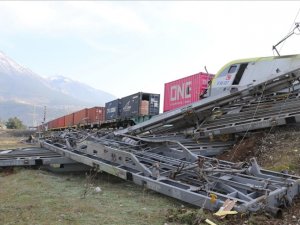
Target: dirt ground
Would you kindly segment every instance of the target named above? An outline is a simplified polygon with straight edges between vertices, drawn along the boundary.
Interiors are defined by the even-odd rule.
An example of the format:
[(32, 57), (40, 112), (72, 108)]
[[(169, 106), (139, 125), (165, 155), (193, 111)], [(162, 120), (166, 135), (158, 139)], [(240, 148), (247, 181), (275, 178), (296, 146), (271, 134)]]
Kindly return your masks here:
[(300, 126), (291, 126), (287, 127), (279, 127), (270, 129), (260, 132), (255, 133), (249, 137), (242, 140), (235, 145), (232, 150), (225, 153), (218, 157), (220, 159), (236, 162), (245, 161), (249, 161), (250, 158), (255, 157), (259, 164), (263, 168), (280, 172), (284, 171), (288, 172), (292, 174), (295, 173), (300, 175)]

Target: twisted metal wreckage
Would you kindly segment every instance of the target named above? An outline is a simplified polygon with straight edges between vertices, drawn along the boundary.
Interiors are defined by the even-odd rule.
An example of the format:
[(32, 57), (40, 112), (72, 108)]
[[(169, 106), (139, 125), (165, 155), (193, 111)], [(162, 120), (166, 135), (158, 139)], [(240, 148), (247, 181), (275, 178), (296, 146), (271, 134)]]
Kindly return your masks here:
[(215, 140), (219, 137), (230, 134), (245, 136), (249, 131), (276, 126), (300, 122), (300, 93), (299, 89), (300, 71), (300, 55), (292, 55), (251, 59), (234, 61), (223, 67), (214, 79), (204, 98), (200, 101), (181, 108), (158, 115), (147, 121), (121, 130), (113, 131), (91, 131), (69, 130), (54, 132), (40, 140), (41, 148), (37, 149), (30, 148), (25, 151), (11, 151), (1, 155), (0, 160), (0, 166), (61, 164), (66, 166), (80, 163), (147, 187), (147, 188), (197, 206), (212, 210), (216, 210), (223, 206), (228, 199), (234, 202), (234, 209), (240, 212), (265, 210), (276, 215), (282, 212), (280, 207), (289, 206), (300, 192), (300, 177), (284, 173), (280, 173), (262, 169), (253, 157), (249, 162), (235, 163), (216, 159), (215, 156), (229, 149), (234, 143), (234, 139), (229, 139), (225, 142)]

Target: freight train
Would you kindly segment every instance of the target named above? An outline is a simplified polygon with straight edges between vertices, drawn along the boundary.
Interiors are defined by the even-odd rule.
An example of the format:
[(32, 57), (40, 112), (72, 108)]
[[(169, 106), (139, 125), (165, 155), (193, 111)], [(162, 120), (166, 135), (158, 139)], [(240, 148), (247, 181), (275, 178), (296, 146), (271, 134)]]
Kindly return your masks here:
[[(55, 119), (47, 122), (37, 127), (39, 131), (46, 130), (60, 130), (68, 128), (115, 128), (126, 127), (134, 125), (147, 120), (159, 114), (160, 110), (160, 94), (139, 92), (134, 94), (105, 103), (105, 107), (96, 106), (92, 108), (86, 108), (81, 110)], [(212, 79), (213, 75), (200, 72), (196, 74), (171, 82), (165, 84), (164, 112), (168, 111), (199, 100), (204, 93), (208, 86), (209, 81)]]
[[(170, 101), (165, 104), (164, 111), (172, 110), (178, 107), (181, 107), (187, 104), (189, 105), (203, 98), (220, 96), (228, 92), (233, 93), (242, 89), (251, 87), (268, 79), (285, 74), (288, 71), (298, 70), (299, 66), (299, 61), (300, 55), (290, 55), (286, 56), (277, 56), (256, 58), (237, 60), (231, 62), (222, 67), (212, 80), (211, 85), (202, 87), (192, 86), (192, 77), (188, 78), (191, 80), (183, 79), (176, 84), (175, 81), (175, 87), (166, 85), (165, 87), (170, 87), (170, 92), (165, 91), (165, 101)], [(83, 109), (84, 113), (75, 112), (72, 118), (67, 121), (71, 121), (68, 125), (65, 118), (71, 115), (69, 115), (55, 119), (46, 123), (46, 127), (51, 130), (56, 129), (62, 129), (68, 127), (79, 127), (83, 126), (96, 127), (127, 127), (149, 119), (154, 116), (159, 114), (159, 108), (160, 98), (159, 94), (152, 94), (139, 92), (139, 93), (115, 100), (106, 104), (106, 108), (105, 118), (98, 119), (94, 122), (93, 118), (89, 118), (89, 110), (94, 109)], [(300, 80), (294, 82), (294, 88), (300, 88)], [(201, 88), (203, 91), (199, 93), (194, 89)], [(195, 91), (195, 97), (191, 93)], [(103, 106), (101, 111), (105, 111)], [(171, 105), (172, 100), (175, 104)], [(205, 76), (211, 76), (209, 73)], [(284, 89), (284, 92), (289, 91)], [(198, 84), (202, 84), (200, 81)]]
[(139, 92), (134, 94), (118, 99), (106, 103), (105, 107), (101, 107), (97, 106), (92, 108), (86, 108), (76, 112), (57, 118), (39, 126), (37, 130), (60, 130), (68, 128), (115, 128), (131, 126), (149, 119), (154, 116), (159, 114), (160, 96), (159, 94)]

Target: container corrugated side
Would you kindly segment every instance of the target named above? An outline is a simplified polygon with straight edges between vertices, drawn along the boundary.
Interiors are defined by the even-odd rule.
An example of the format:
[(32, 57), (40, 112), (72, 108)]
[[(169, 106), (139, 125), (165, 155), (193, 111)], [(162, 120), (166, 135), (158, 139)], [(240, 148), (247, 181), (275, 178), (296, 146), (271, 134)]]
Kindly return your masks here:
[(59, 127), (58, 124), (58, 118), (53, 120), (52, 120), (48, 122), (48, 129), (55, 129)]
[(88, 111), (88, 123), (93, 124), (97, 123), (97, 124), (105, 121), (105, 107), (92, 107), (94, 108), (89, 108)]
[(65, 116), (61, 116), (63, 117), (59, 117), (57, 120), (57, 128), (64, 128), (65, 126)]
[(53, 127), (53, 121), (48, 121), (47, 124), (48, 129), (52, 129)]
[(74, 125), (85, 124), (87, 123), (88, 117), (88, 109), (86, 108), (84, 109), (83, 109), (74, 113)]
[[(150, 93), (139, 92), (132, 95), (127, 96), (121, 99), (122, 104), (121, 105), (121, 117), (124, 118), (131, 118), (140, 116), (144, 116), (146, 112), (147, 114), (145, 115), (151, 115), (151, 116), (160, 114), (159, 113), (160, 94)], [(148, 110), (144, 109), (143, 113), (141, 110), (141, 104), (147, 104), (142, 102), (148, 102)]]
[(74, 113), (72, 113), (65, 116), (65, 125), (66, 127), (70, 127), (74, 125)]
[(126, 119), (134, 117), (139, 116), (139, 110), (141, 99), (142, 101), (141, 94), (142, 94), (140, 91), (139, 93), (135, 93), (135, 94), (124, 97), (121, 100), (121, 114), (120, 114), (122, 119)]
[(196, 74), (173, 81), (165, 84), (164, 93), (164, 112), (175, 109), (200, 100), (200, 97), (208, 86), (208, 82), (213, 75), (201, 72)]
[(121, 99), (117, 99), (106, 103), (105, 106), (106, 110), (105, 115), (105, 119), (108, 120), (118, 119), (120, 116)]

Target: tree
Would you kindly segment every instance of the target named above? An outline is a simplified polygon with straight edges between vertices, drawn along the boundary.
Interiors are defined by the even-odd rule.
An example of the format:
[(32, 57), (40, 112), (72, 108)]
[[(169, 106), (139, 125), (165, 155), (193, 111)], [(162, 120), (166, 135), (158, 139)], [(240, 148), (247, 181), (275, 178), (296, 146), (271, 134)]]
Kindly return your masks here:
[(9, 118), (7, 122), (6, 123), (6, 127), (9, 129), (24, 129), (26, 128), (22, 121), (16, 117), (12, 117), (14, 118)]

